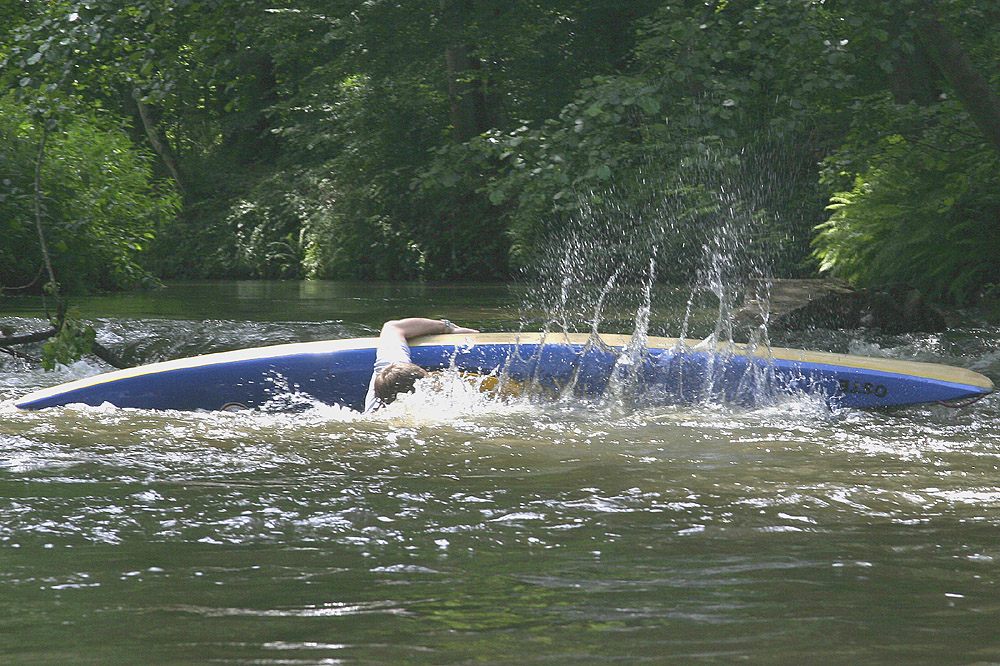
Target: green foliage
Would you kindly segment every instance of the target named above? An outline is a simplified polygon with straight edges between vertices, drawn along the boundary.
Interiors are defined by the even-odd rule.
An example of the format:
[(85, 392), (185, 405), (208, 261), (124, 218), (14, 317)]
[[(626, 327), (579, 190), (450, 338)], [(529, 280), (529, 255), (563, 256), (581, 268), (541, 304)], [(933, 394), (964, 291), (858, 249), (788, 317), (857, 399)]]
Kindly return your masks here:
[(362, 192), (338, 194), (335, 183), (328, 180), (317, 180), (313, 186), (329, 195), (329, 205), (313, 207), (304, 224), (306, 243), (304, 264), (311, 277), (392, 280), (421, 278), (425, 276), (426, 256), (420, 244), (400, 231), (398, 222), (389, 214), (379, 214)]
[(494, 279), (508, 276), (508, 206), (495, 204), (475, 189), (410, 187), (415, 182), (427, 182), (428, 156), (443, 145), (448, 146), (452, 119), (447, 87), (446, 52), (458, 44), (477, 65), (461, 72), (461, 83), (481, 89), (484, 106), (480, 119), (502, 128), (518, 127), (521, 118), (543, 118), (559, 109), (571, 96), (579, 78), (607, 70), (626, 59), (632, 42), (631, 21), (650, 12), (657, 3), (645, 0), (623, 7), (619, 2), (513, 2), (487, 9), (476, 3), (425, 1), (403, 5), (388, 3), (344, 3), (342, 7), (307, 2), (265, 15), (259, 23), (265, 38), (254, 43), (269, 50), (275, 64), (279, 100), (268, 110), (272, 133), (282, 141), (273, 171), (235, 197), (227, 215), (211, 226), (226, 227), (224, 247), (248, 248), (248, 252), (219, 264), (241, 273), (254, 261), (265, 261), (275, 243), (301, 250), (304, 271), (314, 277), (405, 278), (427, 275), (436, 278)]
[[(177, 211), (177, 197), (153, 183), (149, 157), (136, 150), (117, 121), (80, 103), (64, 100), (60, 101), (73, 107), (72, 117), (63, 124), (50, 123), (40, 170), (41, 198), (39, 202), (42, 222), (58, 279), (70, 289), (122, 287), (141, 283), (149, 277), (137, 264), (137, 258), (162, 223)], [(26, 113), (23, 104), (10, 93), (0, 99), (0, 220), (0, 283), (8, 286), (36, 283), (43, 266), (36, 226), (34, 177), (43, 133), (38, 121)]]
[[(0, 247), (3, 281), (30, 282), (38, 272), (39, 255), (32, 239), (33, 165), (43, 122), (51, 122), (52, 160), (45, 160), (46, 218), (63, 271), (90, 285), (113, 286), (141, 280), (140, 265), (160, 276), (401, 279), (502, 279), (544, 261), (550, 243), (599, 218), (621, 256), (658, 249), (667, 279), (687, 279), (705, 250), (725, 237), (746, 256), (732, 264), (768, 265), (779, 275), (808, 275), (816, 265), (860, 281), (909, 276), (933, 292), (963, 299), (991, 274), (984, 248), (990, 248), (995, 161), (957, 107), (937, 103), (947, 86), (921, 49), (920, 30), (929, 7), (920, 0), (811, 2), (557, 0), (492, 3), (434, 0), (399, 3), (337, 0), (51, 0), (0, 8), (0, 86), (19, 92), (2, 109), (0, 227), (13, 241)], [(1000, 10), (978, 0), (955, 0), (930, 7), (962, 40), (969, 57), (997, 88)], [(965, 262), (934, 255), (933, 268), (908, 276), (906, 257), (927, 257), (935, 237), (976, 240)], [(174, 217), (175, 196), (156, 192), (153, 177), (172, 179), (185, 199), (181, 215)], [(809, 246), (829, 194), (841, 192), (813, 250)], [(83, 162), (106, 165), (107, 176), (65, 166)], [(921, 108), (886, 103), (890, 91), (897, 101), (920, 100)], [(105, 109), (126, 121), (116, 122), (84, 109)]]
[(91, 352), (96, 338), (96, 333), (93, 327), (80, 322), (75, 313), (69, 313), (63, 322), (58, 334), (43, 345), (42, 363), (44, 370), (53, 371), (57, 365), (67, 365), (78, 360), (84, 355)]
[[(272, 58), (256, 47), (262, 14), (270, 5), (256, 0), (105, 0), (82, 2), (57, 1), (40, 5), (0, 48), (1, 83), (21, 91), (56, 90), (82, 97), (133, 121), (126, 130), (143, 155), (155, 148), (162, 168), (170, 158), (179, 168), (158, 171), (155, 176), (169, 176), (186, 198), (183, 221), (170, 216), (141, 258), (144, 264), (163, 275), (223, 273), (232, 265), (216, 258), (234, 243), (226, 222), (229, 204), (259, 178), (258, 171), (273, 155), (274, 142), (262, 110), (273, 104), (274, 75)], [(139, 172), (148, 173), (151, 161), (139, 166)], [(141, 118), (138, 104), (144, 104), (148, 117)]]
[(850, 179), (850, 189), (833, 195), (829, 219), (817, 227), (819, 233), (813, 244), (822, 270), (866, 286), (900, 282), (911, 284), (933, 297), (962, 303), (971, 300), (985, 285), (998, 283), (1000, 270), (995, 258), (1000, 255), (1000, 157), (975, 138), (976, 130), (966, 114), (954, 103), (944, 102), (929, 108), (913, 104), (902, 107), (878, 98), (865, 105), (865, 119), (883, 120), (876, 127), (893, 127), (899, 131), (874, 139), (869, 128), (863, 128), (825, 163), (824, 181), (834, 186)]
[[(921, 21), (927, 16), (925, 4), (909, 1), (884, 5), (867, 15), (870, 20), (859, 34), (860, 48), (886, 47), (872, 59), (887, 76), (890, 90), (859, 98), (850, 105), (855, 119), (843, 143), (824, 160), (820, 181), (832, 194), (829, 219), (818, 227), (813, 250), (822, 270), (863, 285), (905, 282), (935, 298), (964, 304), (998, 280), (996, 257), (1000, 249), (1000, 155), (988, 147), (984, 137), (937, 68), (925, 56)], [(996, 92), (999, 85), (1000, 41), (996, 28), (1000, 17), (997, 7), (963, 1), (938, 4), (937, 13), (960, 38), (964, 53)]]
[[(563, 228), (596, 200), (614, 196), (630, 215), (652, 215), (670, 218), (661, 232), (675, 237), (666, 241), (671, 253), (688, 246), (700, 253), (699, 244), (719, 226), (733, 223), (727, 211), (734, 207), (768, 223), (752, 225), (779, 250), (771, 253), (784, 273), (797, 272), (807, 252), (811, 229), (822, 209), (811, 167), (838, 138), (829, 131), (846, 121), (846, 102), (856, 91), (855, 57), (845, 50), (843, 22), (818, 4), (787, 1), (762, 4), (720, 3), (714, 11), (699, 3), (661, 5), (657, 12), (638, 23), (633, 65), (627, 72), (587, 77), (557, 117), (507, 130), (494, 129), (461, 145), (437, 148), (433, 163), (418, 176), (419, 188), (441, 199), (448, 192), (476, 192), (504, 211), (510, 233), (512, 262), (523, 267), (538, 262), (543, 238)], [(716, 213), (707, 216), (701, 198), (686, 195), (705, 188), (720, 191)]]
[[(299, 269), (311, 277), (396, 279), (419, 277), (425, 260), (417, 241), (431, 240), (412, 233), (406, 224), (420, 214), (406, 197), (406, 182), (422, 150), (437, 133), (429, 121), (435, 116), (434, 104), (421, 95), (409, 94), (404, 80), (377, 85), (362, 75), (336, 79), (337, 73), (319, 67), (308, 85), (285, 104), (274, 107), (275, 132), (284, 141), (281, 168), (263, 179), (232, 206), (226, 220), (238, 247), (258, 255), (276, 243), (292, 245), (301, 258)], [(406, 152), (396, 154), (394, 146), (411, 146)]]

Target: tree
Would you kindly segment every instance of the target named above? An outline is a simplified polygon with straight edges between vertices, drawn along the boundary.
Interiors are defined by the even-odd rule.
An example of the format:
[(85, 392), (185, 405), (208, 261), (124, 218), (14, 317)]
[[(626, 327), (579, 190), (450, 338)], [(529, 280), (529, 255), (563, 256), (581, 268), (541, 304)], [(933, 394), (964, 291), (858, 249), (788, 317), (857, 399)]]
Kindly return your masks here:
[[(0, 179), (5, 187), (0, 196), (0, 233), (5, 241), (0, 247), (0, 285), (45, 284), (35, 279), (42, 270), (49, 282), (57, 282), (72, 290), (121, 287), (138, 284), (149, 277), (138, 265), (138, 258), (157, 230), (176, 211), (177, 199), (170, 190), (158, 186), (153, 180), (149, 155), (136, 151), (115, 120), (77, 101), (65, 100), (62, 118), (29, 115), (22, 102), (11, 93), (0, 98)], [(52, 110), (54, 97), (45, 108)]]
[[(817, 264), (860, 280), (879, 279), (847, 265), (869, 247), (850, 245), (862, 199), (905, 207), (896, 197), (938, 198), (944, 205), (918, 205), (922, 215), (900, 215), (899, 239), (932, 229), (931, 213), (980, 230), (993, 207), (989, 195), (966, 185), (989, 175), (993, 158), (981, 156), (996, 120), (997, 8), (975, 0), (954, 0), (928, 13), (922, 3), (812, 2), (554, 0), (550, 1), (417, 0), (408, 3), (296, 0), (278, 6), (258, 0), (55, 0), (6, 10), (17, 26), (0, 33), (1, 83), (23, 91), (56, 91), (121, 116), (135, 145), (156, 155), (154, 171), (184, 193), (182, 214), (162, 227), (142, 259), (161, 276), (436, 278), (504, 278), (538, 262), (548, 242), (591, 216), (613, 210), (635, 242), (665, 258), (663, 278), (684, 279), (720, 237), (745, 257), (732, 264), (788, 275), (811, 274)], [(839, 195), (829, 221), (823, 208), (830, 195)], [(814, 225), (825, 225), (809, 258)], [(919, 174), (936, 174), (931, 188)]]
[(920, 47), (934, 64), (942, 77), (950, 86), (988, 142), (996, 152), (1000, 153), (1000, 100), (991, 88), (986, 80), (966, 54), (964, 49), (944, 23), (938, 12), (932, 9), (918, 20), (917, 39)]
[(303, 259), (311, 275), (323, 277), (366, 277), (413, 276), (506, 278), (508, 247), (506, 211), (473, 188), (416, 188), (438, 148), (473, 139), (492, 127), (515, 128), (526, 118), (543, 116), (568, 100), (577, 80), (598, 67), (611, 72), (629, 52), (627, 39), (608, 44), (607, 25), (614, 27), (614, 35), (629, 34), (629, 22), (656, 3), (638, 2), (625, 9), (618, 2), (497, 3), (428, 1), (412, 3), (365, 3), (352, 10), (350, 20), (334, 20), (321, 10), (273, 16), (329, 36), (330, 52), (297, 58), (297, 67), (310, 73), (272, 109), (276, 132), (284, 142), (279, 163), (288, 165), (237, 204), (236, 226), (273, 229), (254, 243), (256, 257), (264, 254), (267, 246), (287, 237), (305, 245)]
[[(857, 121), (841, 146), (826, 159), (822, 178), (833, 194), (829, 219), (819, 226), (814, 245), (821, 269), (865, 286), (904, 281), (935, 297), (964, 303), (1000, 278), (994, 257), (1000, 249), (1000, 161), (995, 140), (998, 104), (982, 72), (996, 72), (1000, 59), (1000, 42), (996, 35), (1000, 11), (971, 2), (949, 3), (928, 11), (926, 4), (906, 2), (874, 13), (867, 7), (862, 8), (867, 34), (889, 46), (887, 55), (874, 56), (891, 85), (855, 102)], [(973, 48), (962, 45), (953, 35), (957, 30)]]
[[(46, 87), (77, 95), (132, 120), (132, 140), (158, 155), (158, 175), (168, 176), (186, 199), (182, 224), (171, 226), (171, 239), (160, 256), (169, 256), (178, 245), (199, 250), (186, 255), (211, 253), (209, 248), (199, 247), (205, 229), (215, 226), (212, 219), (205, 220), (205, 210), (224, 209), (249, 172), (273, 156), (273, 140), (264, 110), (276, 101), (273, 93), (276, 83), (269, 55), (251, 47), (267, 4), (254, 0), (101, 0), (86, 2), (55, 2), (42, 6), (17, 29), (0, 52), (5, 57), (3, 83), (16, 88)], [(228, 164), (221, 166), (216, 158), (228, 155)], [(226, 246), (226, 237), (212, 240)], [(195, 259), (194, 265), (212, 263)]]
[[(647, 232), (661, 237), (664, 257), (697, 252), (722, 221), (722, 215), (704, 215), (705, 191), (727, 192), (716, 202), (720, 212), (736, 207), (748, 226), (744, 235), (784, 249), (770, 260), (786, 272), (803, 269), (795, 264), (808, 252), (811, 228), (823, 210), (812, 167), (834, 143), (858, 81), (852, 56), (845, 49), (844, 25), (819, 4), (788, 2), (765, 3), (671, 3), (633, 24), (636, 37), (624, 71), (615, 70), (585, 78), (572, 99), (553, 117), (505, 131), (496, 129), (457, 148), (442, 148), (435, 163), (421, 177), (425, 188), (478, 189), (509, 216), (513, 241), (512, 256), (520, 266), (536, 263), (545, 236), (558, 231), (596, 199), (614, 198), (632, 216), (652, 216)], [(689, 262), (672, 263), (677, 280), (690, 273)]]

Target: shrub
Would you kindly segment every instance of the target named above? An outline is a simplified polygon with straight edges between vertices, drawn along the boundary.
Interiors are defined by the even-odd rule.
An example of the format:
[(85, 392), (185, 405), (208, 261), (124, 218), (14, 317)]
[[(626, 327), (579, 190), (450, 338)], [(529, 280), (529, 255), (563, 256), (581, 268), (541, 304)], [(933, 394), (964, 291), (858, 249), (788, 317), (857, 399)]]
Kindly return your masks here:
[[(40, 214), (58, 281), (71, 290), (119, 288), (139, 284), (150, 278), (135, 260), (163, 223), (177, 213), (179, 200), (172, 190), (152, 178), (151, 157), (134, 149), (120, 122), (102, 111), (71, 102), (72, 119), (48, 131), (40, 168)], [(44, 281), (38, 279), (43, 263), (36, 226), (34, 177), (43, 131), (39, 123), (11, 93), (0, 98), (0, 235), (0, 284), (8, 286), (35, 284), (39, 289)]]
[[(976, 137), (976, 129), (957, 105), (944, 103), (933, 109), (911, 106), (892, 109), (898, 117), (911, 119), (908, 127), (873, 140), (863, 131), (825, 163), (824, 182), (849, 186), (831, 197), (830, 218), (816, 228), (820, 231), (813, 244), (822, 270), (864, 286), (901, 282), (907, 283), (938, 299), (959, 303), (970, 301), (985, 285), (1000, 282), (1000, 269), (995, 258), (1000, 255), (1000, 158)], [(878, 101), (871, 106), (874, 114), (888, 103)], [(920, 131), (912, 131), (913, 124), (920, 124)]]

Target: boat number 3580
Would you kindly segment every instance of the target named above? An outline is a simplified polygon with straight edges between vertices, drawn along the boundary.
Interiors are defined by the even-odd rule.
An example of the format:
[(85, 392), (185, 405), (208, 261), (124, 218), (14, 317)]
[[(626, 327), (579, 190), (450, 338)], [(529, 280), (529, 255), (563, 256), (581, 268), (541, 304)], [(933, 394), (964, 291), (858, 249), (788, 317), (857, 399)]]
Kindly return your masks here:
[(888, 392), (887, 388), (883, 385), (869, 382), (860, 382), (856, 380), (839, 379), (839, 389), (841, 393), (848, 394), (852, 394), (873, 395), (880, 398), (885, 397)]

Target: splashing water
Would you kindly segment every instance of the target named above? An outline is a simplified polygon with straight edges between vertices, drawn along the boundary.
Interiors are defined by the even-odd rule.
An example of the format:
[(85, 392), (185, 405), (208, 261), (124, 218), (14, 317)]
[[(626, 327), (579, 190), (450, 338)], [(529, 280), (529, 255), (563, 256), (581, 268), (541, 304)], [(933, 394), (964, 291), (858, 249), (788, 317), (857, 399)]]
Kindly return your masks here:
[[(576, 322), (587, 322), (590, 335), (580, 357), (597, 350), (609, 352), (597, 332), (630, 332), (629, 344), (619, 350), (604, 400), (622, 407), (643, 393), (641, 370), (649, 361), (648, 339), (656, 308), (654, 293), (661, 286), (660, 277), (677, 280), (678, 271), (688, 267), (688, 295), (683, 320), (669, 330), (661, 325), (657, 333), (681, 339), (672, 353), (679, 355), (701, 352), (711, 354), (708, 371), (696, 393), (712, 403), (726, 400), (720, 381), (737, 349), (737, 342), (746, 345), (738, 352), (754, 355), (763, 362), (748, 364), (736, 393), (753, 397), (753, 404), (772, 404), (776, 399), (774, 368), (767, 362), (771, 342), (768, 334), (771, 250), (761, 243), (767, 225), (775, 220), (763, 211), (761, 187), (745, 187), (732, 177), (716, 188), (681, 184), (669, 189), (655, 205), (642, 205), (639, 210), (628, 210), (614, 194), (590, 195), (581, 203), (579, 213), (562, 231), (549, 240), (546, 253), (536, 270), (538, 289), (525, 301), (522, 329), (533, 319), (541, 319), (545, 336), (575, 331)], [(711, 330), (701, 343), (693, 345), (685, 340), (696, 327), (694, 313), (715, 310)], [(561, 393), (563, 400), (580, 397), (575, 392), (578, 370)], [(740, 316), (741, 302), (758, 305), (749, 319)], [(713, 179), (709, 169), (695, 170), (696, 178)]]

